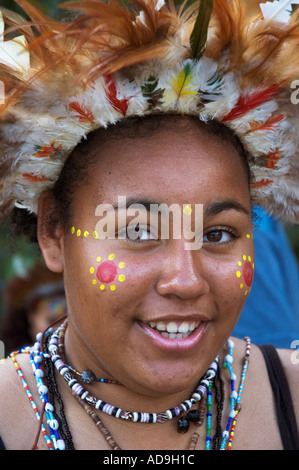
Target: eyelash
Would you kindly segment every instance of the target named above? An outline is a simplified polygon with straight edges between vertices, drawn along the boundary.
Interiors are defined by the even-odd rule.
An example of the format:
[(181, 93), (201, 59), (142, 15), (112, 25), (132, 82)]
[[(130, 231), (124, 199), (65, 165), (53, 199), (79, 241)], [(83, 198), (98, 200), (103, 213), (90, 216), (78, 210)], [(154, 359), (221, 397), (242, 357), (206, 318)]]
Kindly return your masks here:
[[(212, 246), (223, 246), (232, 243), (234, 239), (239, 238), (239, 236), (236, 231), (230, 228), (226, 227), (214, 227), (208, 229), (203, 236), (203, 243), (208, 244)], [(134, 239), (128, 235), (128, 227), (119, 231), (118, 234), (126, 233), (126, 237), (125, 240), (130, 243), (135, 244), (142, 244), (156, 242), (160, 240), (158, 236), (150, 238), (152, 232), (149, 226), (143, 225), (145, 226), (138, 226), (138, 224), (134, 227), (138, 228), (139, 232), (146, 230), (148, 234), (148, 238), (143, 239), (139, 238)], [(229, 235), (229, 240), (224, 241), (218, 240), (220, 241), (210, 241), (205, 239), (208, 235), (214, 233), (221, 233), (221, 239), (223, 238), (223, 234)], [(133, 227), (131, 225), (131, 230)]]
[[(236, 231), (230, 228), (226, 227), (215, 227), (208, 229), (204, 235), (203, 236), (203, 243), (207, 243), (211, 245), (226, 245), (233, 242), (232, 241), (235, 239), (240, 237), (239, 236), (236, 232)], [(206, 236), (214, 232), (215, 233), (220, 233), (222, 234), (221, 238), (223, 238), (223, 234), (225, 234), (229, 235), (229, 240), (223, 241), (213, 241), (205, 240)]]

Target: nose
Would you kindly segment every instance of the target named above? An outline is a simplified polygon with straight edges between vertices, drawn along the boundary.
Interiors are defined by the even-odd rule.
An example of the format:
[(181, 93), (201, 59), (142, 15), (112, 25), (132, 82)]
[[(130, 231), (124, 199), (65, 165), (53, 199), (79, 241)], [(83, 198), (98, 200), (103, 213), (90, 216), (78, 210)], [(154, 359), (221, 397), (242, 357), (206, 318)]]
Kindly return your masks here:
[(174, 295), (182, 299), (190, 299), (198, 297), (208, 293), (209, 291), (209, 284), (205, 276), (203, 265), (201, 258), (200, 250), (186, 250), (185, 245), (185, 241), (183, 240), (172, 240), (171, 247), (169, 247), (169, 251), (162, 264), (161, 275), (156, 286), (157, 291), (160, 295), (167, 296)]

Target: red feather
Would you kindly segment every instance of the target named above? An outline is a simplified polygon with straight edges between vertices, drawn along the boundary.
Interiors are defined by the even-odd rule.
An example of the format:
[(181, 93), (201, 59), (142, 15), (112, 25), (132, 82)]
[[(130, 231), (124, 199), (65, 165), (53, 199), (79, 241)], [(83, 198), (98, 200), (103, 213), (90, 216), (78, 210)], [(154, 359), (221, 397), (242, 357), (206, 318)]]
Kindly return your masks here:
[(256, 108), (266, 102), (270, 100), (276, 95), (279, 90), (279, 86), (275, 85), (265, 89), (252, 93), (241, 95), (237, 103), (233, 109), (226, 115), (222, 117), (222, 121), (231, 121), (238, 118), (242, 116), (248, 112)]
[(119, 99), (117, 96), (117, 92), (115, 83), (112, 78), (110, 74), (105, 77), (106, 91), (106, 95), (110, 103), (115, 110), (119, 112), (125, 116), (128, 108), (128, 104), (129, 98), (127, 98)]

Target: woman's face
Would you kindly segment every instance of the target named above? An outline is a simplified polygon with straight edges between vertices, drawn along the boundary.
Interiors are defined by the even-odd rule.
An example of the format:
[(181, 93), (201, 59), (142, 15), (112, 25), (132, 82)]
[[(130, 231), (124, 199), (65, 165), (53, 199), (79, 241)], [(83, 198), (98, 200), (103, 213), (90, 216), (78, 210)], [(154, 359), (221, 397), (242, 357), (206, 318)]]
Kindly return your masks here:
[[(69, 312), (69, 337), (77, 347), (84, 365), (119, 381), (135, 390), (155, 396), (162, 393), (178, 392), (199, 379), (217, 354), (235, 326), (245, 302), (252, 282), (254, 263), (250, 200), (246, 173), (234, 147), (217, 139), (212, 139), (200, 131), (193, 122), (188, 127), (172, 126), (156, 131), (150, 135), (111, 141), (92, 151), (98, 153), (98, 163), (92, 167), (87, 184), (81, 186), (74, 195), (72, 227), (64, 234), (62, 255)], [(182, 227), (181, 236), (174, 238), (170, 223), (170, 237), (161, 239), (161, 227), (168, 223), (165, 214), (156, 220), (148, 210), (138, 218), (138, 225), (129, 229), (129, 237), (124, 237), (126, 227), (140, 213), (128, 214), (123, 207), (115, 212), (116, 226), (106, 225), (109, 238), (101, 240), (94, 237), (94, 231), (101, 226), (100, 204), (118, 205), (120, 195), (122, 201), (140, 203), (150, 210), (149, 203), (181, 207)], [(187, 241), (187, 228), (190, 221), (198, 246)], [(196, 208), (203, 207), (203, 229), (201, 234), (199, 209), (195, 220)], [(139, 239), (131, 239), (138, 230)]]

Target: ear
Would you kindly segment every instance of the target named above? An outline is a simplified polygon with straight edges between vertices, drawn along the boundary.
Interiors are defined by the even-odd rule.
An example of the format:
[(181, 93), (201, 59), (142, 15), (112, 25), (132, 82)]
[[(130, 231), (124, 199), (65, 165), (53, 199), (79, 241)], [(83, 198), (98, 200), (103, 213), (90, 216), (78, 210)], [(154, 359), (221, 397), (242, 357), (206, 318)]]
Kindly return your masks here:
[(59, 211), (52, 191), (46, 190), (41, 195), (39, 200), (38, 213), (37, 238), (46, 264), (49, 269), (54, 272), (63, 272), (64, 268), (63, 246), (64, 236), (64, 228), (59, 216)]

